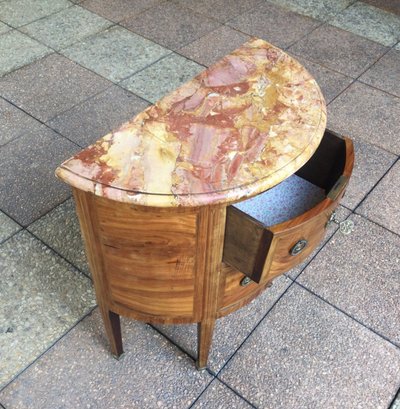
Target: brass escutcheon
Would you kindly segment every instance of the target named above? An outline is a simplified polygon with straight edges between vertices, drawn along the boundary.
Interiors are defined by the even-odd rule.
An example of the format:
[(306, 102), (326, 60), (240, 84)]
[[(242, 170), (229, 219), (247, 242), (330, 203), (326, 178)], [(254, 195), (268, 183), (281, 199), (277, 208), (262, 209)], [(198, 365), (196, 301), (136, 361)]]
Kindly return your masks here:
[(241, 280), (240, 285), (243, 287), (248, 285), (252, 281), (249, 277), (245, 277)]
[(307, 245), (308, 243), (308, 241), (304, 239), (300, 239), (290, 250), (290, 255), (295, 256), (302, 252)]

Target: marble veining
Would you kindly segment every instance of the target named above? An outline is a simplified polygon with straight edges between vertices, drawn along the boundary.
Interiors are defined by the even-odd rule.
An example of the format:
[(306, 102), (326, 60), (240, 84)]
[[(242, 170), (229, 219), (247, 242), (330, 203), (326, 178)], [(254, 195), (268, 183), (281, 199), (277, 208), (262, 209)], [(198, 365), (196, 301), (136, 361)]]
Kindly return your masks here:
[(272, 45), (262, 40), (253, 38), (236, 50), (132, 119), (62, 164), (56, 171), (57, 176), (74, 187), (114, 200), (142, 205), (163, 207), (178, 206), (195, 206), (234, 202), (257, 194), (274, 186), (292, 174), (310, 158), (319, 144), (326, 125), (326, 107), (322, 94), (316, 82), (300, 63)]

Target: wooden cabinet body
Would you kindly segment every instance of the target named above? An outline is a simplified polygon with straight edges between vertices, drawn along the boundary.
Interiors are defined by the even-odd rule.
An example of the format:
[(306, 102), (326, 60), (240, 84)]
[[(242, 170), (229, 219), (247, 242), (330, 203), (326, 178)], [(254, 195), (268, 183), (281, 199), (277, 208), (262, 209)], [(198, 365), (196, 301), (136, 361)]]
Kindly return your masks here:
[[(329, 219), (343, 194), (352, 170), (354, 158), (352, 143), (347, 139), (343, 140), (327, 131), (324, 138), (333, 138), (345, 147), (339, 154), (319, 153), (325, 155), (325, 162), (340, 163), (340, 167), (330, 167), (333, 178), (328, 178), (331, 182), (321, 187), (327, 190), (326, 198), (303, 214), (274, 226), (267, 227), (234, 207), (221, 205), (192, 208), (154, 208), (120, 203), (74, 188), (74, 195), (99, 304), (108, 318), (111, 313), (109, 337), (121, 347), (113, 349), (116, 356), (123, 352), (119, 324), (115, 328), (115, 320), (121, 315), (151, 323), (177, 324), (186, 323), (199, 323), (212, 333), (215, 320), (244, 306), (268, 287), (273, 279), (303, 261), (322, 240)], [(199, 336), (199, 354), (203, 348), (203, 358), (199, 356), (198, 367), (205, 367), (212, 335), (202, 344)], [(300, 240), (307, 240), (307, 246), (298, 255), (291, 255), (291, 249)], [(252, 279), (244, 286), (243, 278), (247, 276)], [(298, 173), (306, 174), (307, 163)]]
[[(242, 307), (268, 287), (273, 279), (302, 261), (320, 242), (331, 214), (344, 192), (353, 164), (352, 143), (326, 131), (326, 108), (324, 98), (315, 80), (299, 62), (267, 42), (253, 38), (233, 52), (132, 119), (60, 165), (56, 172), (58, 177), (72, 186), (98, 301), (113, 354), (122, 354), (122, 341), (119, 319), (121, 315), (151, 323), (198, 323), (198, 368), (205, 368), (216, 319)], [(289, 212), (277, 218), (268, 217), (285, 208)]]

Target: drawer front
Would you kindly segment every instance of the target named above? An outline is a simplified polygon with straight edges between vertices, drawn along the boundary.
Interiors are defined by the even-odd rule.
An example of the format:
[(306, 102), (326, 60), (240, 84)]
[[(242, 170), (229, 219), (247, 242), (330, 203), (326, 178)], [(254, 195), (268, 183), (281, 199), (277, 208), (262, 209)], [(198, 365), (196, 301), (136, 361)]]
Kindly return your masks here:
[[(232, 206), (228, 207), (224, 251), (224, 262), (235, 268), (249, 277), (254, 281), (261, 284), (266, 282), (299, 264), (317, 247), (324, 237), (327, 223), (330, 217), (343, 195), (352, 172), (354, 160), (353, 144), (348, 138), (343, 139), (331, 133), (327, 132), (317, 156), (312, 158), (299, 172), (299, 176), (326, 191), (326, 197), (313, 208), (294, 218), (273, 226), (265, 226), (247, 214)], [(319, 169), (330, 174), (322, 175), (317, 174)]]
[(264, 290), (268, 283), (264, 283), (258, 284), (251, 280), (248, 280), (248, 277), (239, 271), (223, 262), (221, 271), (223, 278), (223, 287), (220, 300), (218, 316), (221, 317), (226, 315), (242, 307), (250, 302), (254, 299)]
[(301, 223), (287, 229), (283, 228), (271, 228), (274, 232), (273, 247), (273, 251), (267, 260), (264, 269), (263, 274), (268, 274), (268, 277), (274, 277), (283, 273), (293, 268), (305, 260), (320, 243), (324, 239), (327, 223), (332, 213), (337, 206), (338, 201), (333, 202), (327, 198), (315, 211), (316, 215)]

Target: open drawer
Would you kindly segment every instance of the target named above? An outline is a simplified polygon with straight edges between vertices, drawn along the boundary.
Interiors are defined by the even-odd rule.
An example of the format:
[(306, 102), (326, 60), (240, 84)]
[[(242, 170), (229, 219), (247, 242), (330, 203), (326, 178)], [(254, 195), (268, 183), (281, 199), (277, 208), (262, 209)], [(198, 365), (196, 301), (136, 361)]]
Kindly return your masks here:
[(354, 160), (353, 143), (347, 138), (342, 138), (336, 134), (327, 130), (317, 150), (311, 159), (293, 175), (275, 187), (250, 199), (228, 207), (227, 214), (223, 261), (245, 274), (256, 283), (265, 282), (290, 269), (304, 260), (323, 239), (327, 223), (343, 195), (352, 172)]

